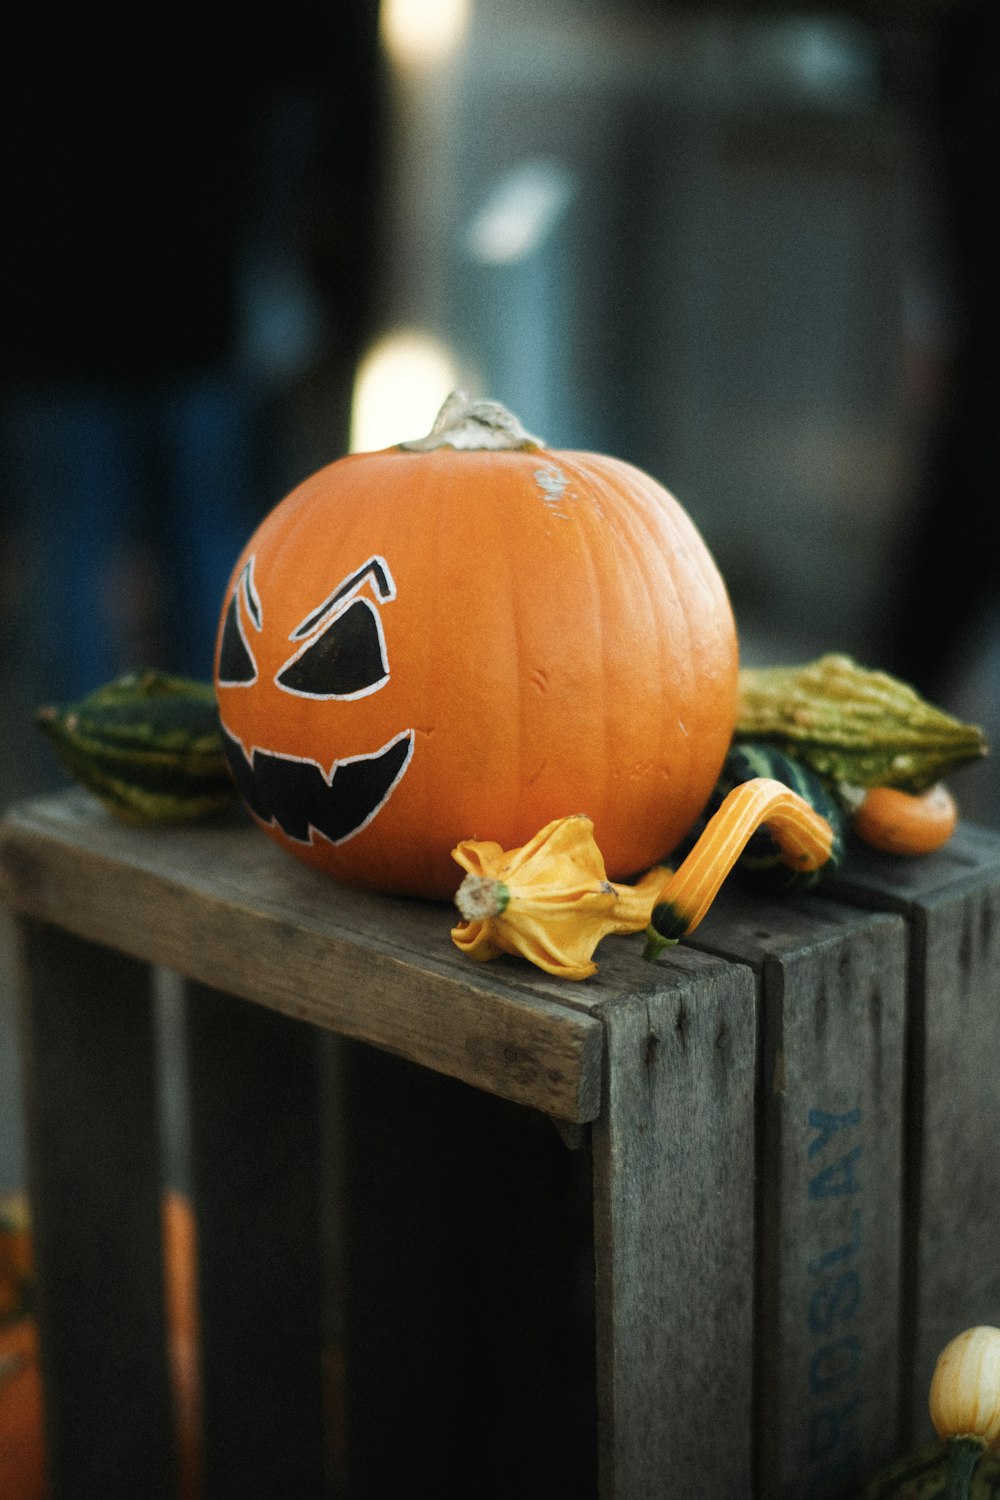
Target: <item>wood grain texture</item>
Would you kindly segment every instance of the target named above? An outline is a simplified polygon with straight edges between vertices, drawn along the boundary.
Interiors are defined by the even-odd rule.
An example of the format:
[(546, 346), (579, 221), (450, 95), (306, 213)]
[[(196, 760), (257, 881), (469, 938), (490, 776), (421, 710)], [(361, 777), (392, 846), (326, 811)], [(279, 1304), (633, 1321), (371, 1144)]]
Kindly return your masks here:
[(538, 975), (525, 964), (474, 965), (456, 951), (448, 935), (455, 916), (446, 905), (405, 901), (347, 889), (301, 866), (242, 818), (186, 829), (123, 828), (83, 793), (70, 793), (17, 808), (2, 822), (0, 865), (4, 897), (13, 908), (191, 978), (333, 1031), (395, 1051), (414, 1061), (565, 1120), (588, 1121), (600, 1106), (601, 1026), (567, 984)]
[(698, 963), (699, 955), (677, 952), (656, 983), (607, 1007), (608, 1056), (604, 1110), (592, 1129), (597, 1293), (600, 1494), (603, 1500), (644, 1500), (700, 1493), (718, 1500), (745, 1500), (750, 1493), (751, 1453), (755, 1012), (752, 975), (742, 966)]
[(204, 1500), (270, 1500), (281, 1493), (316, 1500), (326, 1494), (323, 1369), (322, 1262), (320, 1223), (318, 1032), (300, 1022), (194, 984), (187, 987), (185, 1024), (190, 1098), (192, 1187), (199, 1245), (198, 1271), (204, 1440)]
[(902, 1219), (905, 928), (901, 920), (816, 900), (768, 901), (731, 887), (692, 938), (700, 948), (750, 964), (757, 974), (762, 1025), (757, 1167), (759, 1220), (755, 1423), (757, 1495), (790, 1500), (846, 1500), (897, 1451), (897, 1357), (900, 1310), (899, 1278)]
[(908, 1062), (906, 1213), (902, 1363), (902, 1438), (906, 1448), (932, 1437), (926, 1398), (936, 1358), (945, 1344), (963, 1329), (978, 1324), (1000, 1325), (1000, 1118), (1000, 837), (967, 825), (936, 855), (905, 860), (854, 847), (837, 883), (838, 894), (861, 905), (903, 913), (910, 932), (910, 1016)]
[(166, 1350), (161, 1227), (160, 1151), (150, 975), (142, 964), (31, 920), (20, 922), (22, 1043), (30, 1193), (32, 1204), (52, 1500), (133, 1500), (137, 1494), (155, 1500), (175, 1494), (176, 1464)]

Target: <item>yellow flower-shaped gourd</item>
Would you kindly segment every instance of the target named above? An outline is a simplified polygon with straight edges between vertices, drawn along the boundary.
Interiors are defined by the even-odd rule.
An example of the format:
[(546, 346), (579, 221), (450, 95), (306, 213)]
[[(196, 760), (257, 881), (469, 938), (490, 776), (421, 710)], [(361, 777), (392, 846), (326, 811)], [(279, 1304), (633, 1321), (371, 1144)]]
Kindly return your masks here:
[(489, 960), (501, 953), (520, 954), (545, 971), (568, 979), (585, 979), (597, 971), (591, 955), (606, 934), (646, 931), (645, 957), (652, 959), (698, 925), (755, 829), (767, 823), (788, 863), (799, 870), (817, 869), (830, 857), (834, 837), (831, 825), (790, 788), (773, 779), (759, 777), (732, 788), (676, 872), (656, 865), (634, 885), (611, 883), (588, 816), (574, 815), (550, 822), (524, 846), (505, 852), (497, 842), (465, 840), (452, 851), (453, 858), (468, 872), (454, 899), (463, 920), (450, 934), (459, 949), (475, 960)]
[(573, 815), (550, 822), (522, 847), (505, 852), (497, 842), (465, 840), (453, 852), (454, 859), (468, 872), (454, 899), (463, 921), (451, 931), (454, 943), (469, 957), (484, 961), (504, 953), (521, 955), (541, 969), (563, 978), (585, 979), (597, 971), (591, 954), (607, 934), (643, 931), (670, 871), (655, 866), (634, 887), (608, 881), (604, 860), (595, 841), (592, 821), (584, 815)]

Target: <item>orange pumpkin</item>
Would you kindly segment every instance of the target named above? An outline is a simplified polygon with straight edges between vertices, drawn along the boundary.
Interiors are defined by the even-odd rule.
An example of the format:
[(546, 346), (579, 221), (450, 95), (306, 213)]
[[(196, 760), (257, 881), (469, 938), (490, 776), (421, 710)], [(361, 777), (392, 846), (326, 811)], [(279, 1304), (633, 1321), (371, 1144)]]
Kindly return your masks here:
[(448, 899), (461, 878), (449, 852), (462, 839), (487, 837), (514, 848), (552, 819), (578, 812), (590, 816), (612, 880), (656, 863), (681, 840), (709, 797), (730, 742), (737, 709), (737, 635), (724, 583), (699, 533), (679, 503), (653, 479), (623, 461), (588, 453), (547, 451), (498, 406), (453, 396), (426, 440), (340, 459), (307, 479), (264, 520), (235, 564), (220, 620), (214, 677), (230, 763), (246, 804), (269, 833), (291, 853), (347, 883)]

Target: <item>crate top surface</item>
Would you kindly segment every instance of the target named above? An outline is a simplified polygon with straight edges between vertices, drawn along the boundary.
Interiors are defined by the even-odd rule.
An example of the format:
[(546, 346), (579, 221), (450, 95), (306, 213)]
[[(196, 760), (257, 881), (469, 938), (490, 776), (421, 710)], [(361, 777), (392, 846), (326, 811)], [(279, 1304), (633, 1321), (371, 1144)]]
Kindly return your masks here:
[(274, 845), (242, 814), (191, 827), (127, 827), (115, 819), (87, 792), (75, 790), (15, 805), (0, 822), (0, 895), (13, 911), (341, 1034), (387, 1048), (483, 1088), (573, 1122), (594, 1119), (600, 1108), (603, 1008), (642, 993), (707, 982), (725, 968), (723, 960), (684, 950), (653, 966), (641, 960), (642, 938), (607, 938), (598, 953), (599, 973), (581, 984), (557, 980), (514, 958), (478, 964), (459, 953), (449, 937), (457, 915), (448, 903), (416, 901), (348, 888), (300, 864)]
[(1000, 885), (1000, 837), (966, 825), (938, 855), (907, 861), (856, 852), (822, 899), (768, 900), (726, 892), (693, 944), (682, 944), (653, 965), (643, 962), (641, 936), (606, 938), (597, 951), (598, 974), (581, 984), (555, 979), (514, 958), (478, 965), (459, 953), (449, 937), (456, 915), (448, 903), (415, 901), (347, 888), (297, 862), (267, 839), (242, 813), (193, 827), (125, 827), (83, 790), (72, 790), (13, 806), (0, 823), (0, 897), (18, 913), (329, 1030), (397, 1052), (417, 1062), (566, 1121), (593, 1121), (601, 1109), (605, 1019), (610, 1008), (672, 994), (685, 1003), (725, 985), (752, 996), (750, 973), (769, 955), (803, 953), (829, 942), (843, 943), (865, 928), (973, 888)]

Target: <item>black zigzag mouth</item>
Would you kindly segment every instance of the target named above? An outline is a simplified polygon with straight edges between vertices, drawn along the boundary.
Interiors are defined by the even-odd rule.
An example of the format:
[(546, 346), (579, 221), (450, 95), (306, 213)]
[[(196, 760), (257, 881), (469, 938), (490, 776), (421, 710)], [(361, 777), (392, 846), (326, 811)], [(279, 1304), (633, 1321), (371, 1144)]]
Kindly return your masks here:
[(315, 761), (284, 756), (254, 747), (248, 755), (240, 741), (223, 729), (225, 751), (239, 794), (256, 817), (269, 826), (277, 825), (291, 840), (311, 846), (317, 833), (332, 844), (343, 844), (367, 826), (384, 806), (405, 773), (413, 753), (414, 732), (406, 729), (374, 753), (334, 761), (328, 773)]

